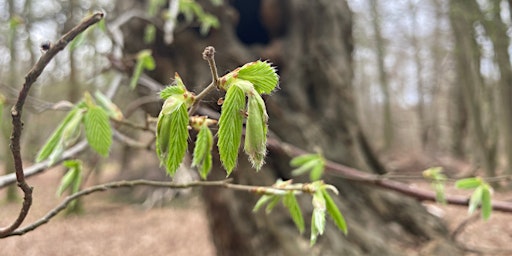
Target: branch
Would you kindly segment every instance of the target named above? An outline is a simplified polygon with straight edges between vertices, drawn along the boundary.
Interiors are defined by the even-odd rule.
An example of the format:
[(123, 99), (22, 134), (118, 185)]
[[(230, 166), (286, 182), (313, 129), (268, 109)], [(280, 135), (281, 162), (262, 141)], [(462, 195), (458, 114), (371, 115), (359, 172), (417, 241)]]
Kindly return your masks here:
[(19, 227), (24, 220), (29, 210), (32, 203), (32, 188), (26, 183), (23, 168), (21, 155), (20, 140), (22, 132), (23, 124), (21, 120), (24, 103), (29, 93), (31, 87), (51, 60), (55, 57), (57, 53), (64, 49), (66, 45), (70, 42), (77, 36), (89, 27), (98, 22), (103, 18), (104, 14), (100, 12), (97, 12), (84, 20), (70, 31), (60, 38), (54, 46), (50, 45), (50, 48), (41, 57), (25, 77), (25, 82), (19, 94), (17, 101), (11, 110), (13, 130), (12, 130), (10, 146), (14, 161), (16, 178), (18, 185), (24, 193), (24, 198), (21, 210), (17, 218), (10, 226), (0, 229), (0, 237), (4, 237)]
[[(233, 184), (231, 182), (231, 178), (226, 180), (216, 181), (198, 181), (187, 183), (182, 183), (166, 182), (146, 180), (119, 181), (107, 183), (90, 187), (68, 196), (58, 205), (47, 213), (45, 216), (29, 225), (8, 234), (5, 236), (21, 236), (47, 223), (60, 212), (64, 210), (72, 201), (81, 197), (97, 192), (106, 191), (110, 189), (127, 188), (138, 186), (145, 186), (160, 187), (176, 189), (183, 189), (197, 187), (218, 187), (259, 194), (272, 193), (276, 191), (287, 191), (291, 190), (290, 188), (274, 186), (270, 187)], [(308, 193), (311, 192), (307, 186), (298, 186), (292, 190)]]
[(211, 46), (207, 46), (209, 47), (206, 47), (202, 54), (204, 60), (208, 61), (208, 62), (210, 69), (212, 78), (212, 82), (202, 91), (195, 97), (195, 100), (193, 105), (190, 109), (189, 111), (189, 115), (193, 114), (197, 109), (201, 100), (207, 95), (214, 89), (219, 87), (219, 80), (217, 68), (216, 66), (214, 57), (215, 53), (215, 48)]
[[(365, 184), (376, 186), (397, 192), (416, 199), (420, 201), (436, 201), (436, 196), (434, 192), (422, 189), (410, 187), (410, 186), (404, 183), (387, 179), (385, 175), (379, 175), (368, 173), (337, 163), (330, 161), (326, 161), (326, 173), (345, 179), (356, 181)], [(293, 157), (309, 153), (293, 145), (282, 142), (275, 138), (270, 137), (267, 142), (269, 147)], [(453, 195), (446, 195), (446, 203), (454, 205), (469, 206), (469, 197)], [(504, 212), (512, 212), (512, 203), (510, 202), (493, 200), (492, 205), (493, 210)]]

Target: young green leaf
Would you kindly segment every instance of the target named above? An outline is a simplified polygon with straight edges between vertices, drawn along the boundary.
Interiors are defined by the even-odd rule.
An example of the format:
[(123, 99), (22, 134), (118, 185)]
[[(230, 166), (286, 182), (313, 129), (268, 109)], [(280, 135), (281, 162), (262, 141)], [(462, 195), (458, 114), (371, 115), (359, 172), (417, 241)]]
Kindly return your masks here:
[(293, 220), (298, 229), (301, 234), (303, 233), (305, 229), (305, 225), (303, 216), (297, 201), (293, 192), (289, 192), (284, 196), (283, 201), (284, 206), (288, 209)]
[(73, 119), (78, 115), (82, 116), (83, 114), (82, 112), (83, 110), (76, 107), (75, 108), (68, 113), (68, 114), (59, 125), (50, 137), (42, 148), (41, 148), (36, 157), (36, 162), (40, 162), (44, 160), (49, 158), (49, 157), (55, 150), (59, 144), (63, 144), (64, 140), (62, 139), (62, 135), (64, 130)]
[(108, 156), (110, 147), (112, 143), (112, 132), (108, 116), (105, 110), (98, 106), (89, 107), (84, 117), (84, 124), (86, 135), (87, 140), (92, 149), (93, 149), (99, 154), (105, 157)]
[(276, 71), (274, 67), (270, 63), (258, 60), (244, 65), (238, 71), (238, 78), (241, 79), (246, 80), (254, 84), (254, 87), (259, 94), (268, 94), (272, 92), (276, 87), (278, 83), (278, 76)]
[(488, 220), (490, 217), (492, 211), (491, 194), (491, 189), (489, 185), (484, 185), (482, 191), (482, 199), (481, 203), (482, 217), (484, 220)]
[(321, 161), (318, 159), (314, 159), (307, 162), (306, 162), (301, 166), (291, 171), (292, 176), (299, 176), (311, 170), (316, 166), (321, 164)]
[(168, 86), (161, 91), (160, 93), (160, 97), (165, 100), (172, 96), (178, 95), (182, 95), (185, 93), (186, 89), (180, 86), (176, 85), (170, 85), (172, 86)]
[(112, 102), (109, 98), (99, 91), (95, 91), (95, 97), (97, 100), (100, 106), (108, 113), (109, 117), (115, 120), (120, 121), (124, 119), (124, 116), (122, 112), (117, 105)]
[(137, 58), (136, 64), (134, 69), (130, 83), (130, 88), (133, 89), (136, 87), (138, 81), (144, 70), (153, 70), (156, 66), (155, 62), (151, 54), (151, 50), (142, 50), (142, 51), (138, 53)]
[(469, 178), (458, 180), (456, 181), (455, 186), (456, 188), (461, 189), (472, 189), (477, 187), (481, 185), (483, 181), (482, 180), (480, 177), (471, 177), (473, 178)]
[(193, 156), (192, 166), (198, 166), (200, 175), (202, 179), (206, 179), (208, 174), (211, 169), (212, 161), (212, 157), (211, 152), (213, 145), (213, 136), (211, 132), (206, 123), (201, 126), (201, 127), (196, 139), (194, 151)]
[(314, 208), (312, 216), (311, 227), (311, 231), (310, 244), (312, 245), (315, 243), (318, 236), (323, 234), (325, 229), (325, 221), (326, 201), (320, 187), (321, 186), (320, 182), (317, 182), (312, 185), (317, 188), (313, 195), (312, 204)]
[(71, 193), (73, 193), (77, 192), (81, 183), (82, 178), (81, 177), (81, 164), (79, 161), (75, 160), (69, 160), (64, 162), (64, 167), (65, 165), (68, 169), (68, 170), (61, 180), (61, 182), (57, 190), (57, 196), (61, 196), (63, 192), (71, 186)]
[(434, 182), (433, 184), (435, 192), (436, 192), (436, 200), (437, 202), (442, 204), (446, 204), (445, 192), (444, 188), (444, 184), (440, 182)]
[(264, 163), (264, 158), (266, 154), (266, 145), (267, 123), (268, 118), (263, 100), (259, 101), (258, 98), (261, 99), (261, 97), (258, 93), (253, 95), (249, 95), (248, 100), (248, 115), (246, 125), (245, 141), (244, 146), (244, 150), (249, 157), (249, 159), (255, 169), (259, 170)]
[(222, 111), (219, 120), (218, 141), (217, 145), (219, 149), (220, 158), (223, 165), (227, 172), (228, 177), (236, 165), (239, 148), (240, 147), (243, 124), (243, 112), (245, 108), (246, 101), (244, 91), (235, 85), (231, 85), (227, 91), (222, 107)]
[(168, 114), (164, 114), (161, 111), (157, 127), (157, 153), (162, 163), (166, 164), (165, 165), (168, 173), (172, 178), (180, 165), (186, 152), (187, 146), (189, 117), (187, 111), (187, 105), (183, 103), (178, 106), (174, 112)]
[(468, 213), (471, 214), (475, 211), (481, 202), (482, 201), (483, 187), (484, 186), (478, 186), (475, 190), (471, 196), (469, 204)]
[(262, 195), (253, 208), (253, 212), (257, 212), (262, 206), (272, 200), (274, 198), (279, 196), (273, 195)]
[(156, 148), (157, 156), (159, 157), (161, 165), (164, 165), (167, 153), (169, 149), (170, 138), (171, 134), (171, 120), (172, 122), (171, 114), (164, 114), (160, 113), (157, 124), (156, 139)]
[(319, 158), (319, 155), (317, 154), (303, 154), (305, 155), (301, 155), (294, 158), (290, 161), (290, 165), (293, 167), (298, 167), (306, 164), (306, 163)]
[(271, 199), (269, 203), (268, 203), (266, 208), (265, 210), (268, 215), (278, 203), (282, 197), (283, 196), (278, 195), (274, 195)]
[(319, 164), (315, 165), (311, 170), (310, 175), (310, 179), (311, 181), (315, 181), (319, 180), (322, 176), (325, 168), (324, 162), (322, 161), (320, 161)]
[(348, 231), (347, 226), (345, 220), (343, 216), (334, 202), (334, 201), (329, 194), (325, 188), (322, 188), (321, 191), (325, 200), (326, 206), (326, 207), (328, 213), (334, 221), (338, 228), (346, 235)]

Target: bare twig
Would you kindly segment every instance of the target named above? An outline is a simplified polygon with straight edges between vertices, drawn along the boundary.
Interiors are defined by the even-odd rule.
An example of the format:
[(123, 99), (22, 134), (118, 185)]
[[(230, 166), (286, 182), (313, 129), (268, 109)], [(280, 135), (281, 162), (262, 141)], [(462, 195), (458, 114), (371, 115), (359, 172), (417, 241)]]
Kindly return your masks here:
[(306, 184), (303, 186), (297, 186), (293, 188), (274, 186), (270, 187), (262, 186), (257, 186), (234, 184), (230, 183), (231, 179), (216, 181), (196, 181), (188, 183), (180, 183), (145, 180), (119, 181), (107, 183), (90, 187), (66, 197), (61, 203), (51, 210), (44, 216), (40, 219), (27, 226), (10, 233), (6, 236), (16, 236), (25, 234), (47, 223), (60, 212), (66, 208), (72, 201), (84, 196), (97, 192), (120, 188), (127, 188), (138, 186), (145, 186), (160, 187), (176, 189), (183, 189), (197, 187), (218, 187), (259, 194), (270, 193), (277, 191), (286, 191), (295, 190), (299, 192), (311, 193), (310, 189)]
[(78, 35), (94, 24), (98, 22), (103, 18), (104, 14), (100, 12), (97, 12), (84, 20), (70, 31), (63, 36), (45, 52), (25, 77), (25, 82), (19, 94), (17, 101), (11, 111), (13, 129), (12, 132), (10, 145), (14, 161), (16, 178), (18, 185), (24, 193), (24, 200), (19, 215), (13, 223), (7, 227), (0, 229), (0, 237), (5, 237), (21, 225), (29, 211), (32, 201), (32, 188), (26, 183), (24, 173), (22, 162), (20, 144), (20, 140), (22, 132), (23, 124), (21, 120), (23, 107), (31, 87), (51, 60), (52, 60), (57, 53), (64, 49), (66, 45), (74, 39)]
[[(326, 161), (326, 174), (339, 177), (345, 179), (351, 180), (370, 185), (376, 186), (400, 193), (416, 199), (420, 201), (436, 201), (436, 196), (435, 192), (409, 186), (408, 184), (388, 179), (384, 176), (374, 174), (365, 172), (330, 161)], [(274, 150), (283, 152), (291, 157), (309, 153), (293, 145), (282, 142), (274, 137), (270, 137), (267, 142), (269, 147)], [(445, 199), (447, 204), (466, 206), (469, 206), (469, 197), (453, 195), (446, 195)], [(504, 201), (492, 200), (492, 210), (504, 212), (512, 212), (512, 203)]]
[(204, 60), (208, 61), (208, 62), (210, 69), (212, 78), (212, 82), (202, 91), (195, 97), (195, 101), (193, 106), (191, 107), (189, 111), (189, 115), (193, 114), (197, 109), (199, 105), (201, 100), (213, 90), (219, 87), (219, 80), (217, 68), (215, 62), (214, 56), (215, 54), (215, 50), (213, 46), (209, 46), (207, 47), (206, 47), (202, 54)]

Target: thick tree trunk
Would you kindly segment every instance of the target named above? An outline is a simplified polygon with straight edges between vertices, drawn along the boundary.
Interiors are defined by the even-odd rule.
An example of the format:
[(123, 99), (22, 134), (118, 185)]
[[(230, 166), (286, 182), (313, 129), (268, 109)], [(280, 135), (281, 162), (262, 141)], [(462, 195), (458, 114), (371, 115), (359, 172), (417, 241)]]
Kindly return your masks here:
[[(209, 8), (221, 21), (221, 28), (204, 38), (192, 30), (185, 30), (176, 35), (174, 43), (168, 48), (158, 38), (154, 51), (159, 62), (166, 67), (165, 71), (155, 76), (166, 80), (174, 71), (178, 71), (187, 85), (204, 85), (210, 80), (208, 68), (199, 55), (206, 45), (216, 46), (216, 59), (221, 71), (233, 69), (246, 62), (261, 58), (268, 58), (278, 65), (281, 77), (280, 89), (266, 99), (270, 117), (270, 130), (283, 140), (309, 150), (319, 146), (327, 158), (351, 166), (374, 172), (384, 172), (368, 144), (357, 120), (352, 84), (352, 20), (351, 13), (345, 1), (282, 1), (262, 0), (257, 2), (267, 7), (261, 10), (252, 8), (249, 12), (239, 16), (237, 10), (227, 5)], [(300, 236), (287, 212), (279, 206), (269, 215), (263, 212), (253, 213), (252, 208), (257, 200), (255, 195), (214, 188), (204, 188), (203, 193), (208, 213), (212, 235), (219, 255), (396, 255), (407, 254), (404, 248), (416, 247), (431, 241), (439, 241), (437, 248), (453, 249), (444, 226), (438, 219), (428, 214), (418, 202), (393, 193), (328, 176), (326, 182), (335, 184), (341, 193), (335, 200), (348, 221), (349, 233), (346, 237), (330, 223), (315, 247), (310, 248), (308, 234)], [(244, 156), (239, 159), (238, 167), (233, 174), (236, 183), (247, 184), (270, 185), (277, 179), (290, 179), (289, 158), (276, 151), (270, 151), (267, 157), (267, 163), (259, 173), (252, 169)], [(257, 44), (242, 43), (236, 33), (237, 20), (245, 26), (238, 27), (239, 34), (253, 30), (256, 25), (274, 32), (264, 35), (266, 40), (253, 39)], [(312, 210), (310, 196), (305, 195), (298, 198), (304, 209), (303, 213), (309, 220)], [(225, 173), (217, 166), (210, 179), (225, 179)], [(445, 255), (457, 255), (457, 250), (440, 252)], [(241, 8), (250, 1), (233, 1)], [(246, 22), (252, 14), (258, 23)], [(296, 178), (295, 182), (306, 182), (305, 178)]]

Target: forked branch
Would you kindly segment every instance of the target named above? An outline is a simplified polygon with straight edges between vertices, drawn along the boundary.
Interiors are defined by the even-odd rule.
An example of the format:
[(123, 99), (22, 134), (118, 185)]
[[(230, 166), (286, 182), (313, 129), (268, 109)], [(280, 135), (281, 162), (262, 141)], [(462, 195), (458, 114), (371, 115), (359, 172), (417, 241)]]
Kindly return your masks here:
[(104, 13), (98, 12), (85, 19), (79, 24), (63, 36), (53, 45), (45, 45), (45, 52), (25, 77), (25, 81), (16, 102), (11, 111), (13, 129), (10, 139), (10, 148), (13, 156), (17, 183), (23, 192), (24, 196), (22, 207), (18, 216), (14, 222), (7, 227), (0, 229), (0, 237), (4, 237), (8, 235), (20, 226), (27, 215), (32, 203), (32, 188), (27, 184), (25, 180), (20, 147), (20, 141), (23, 125), (21, 118), (24, 104), (27, 97), (32, 86), (51, 60), (55, 57), (57, 53), (64, 49), (68, 43), (72, 41), (77, 36), (89, 27), (98, 22), (104, 17)]

